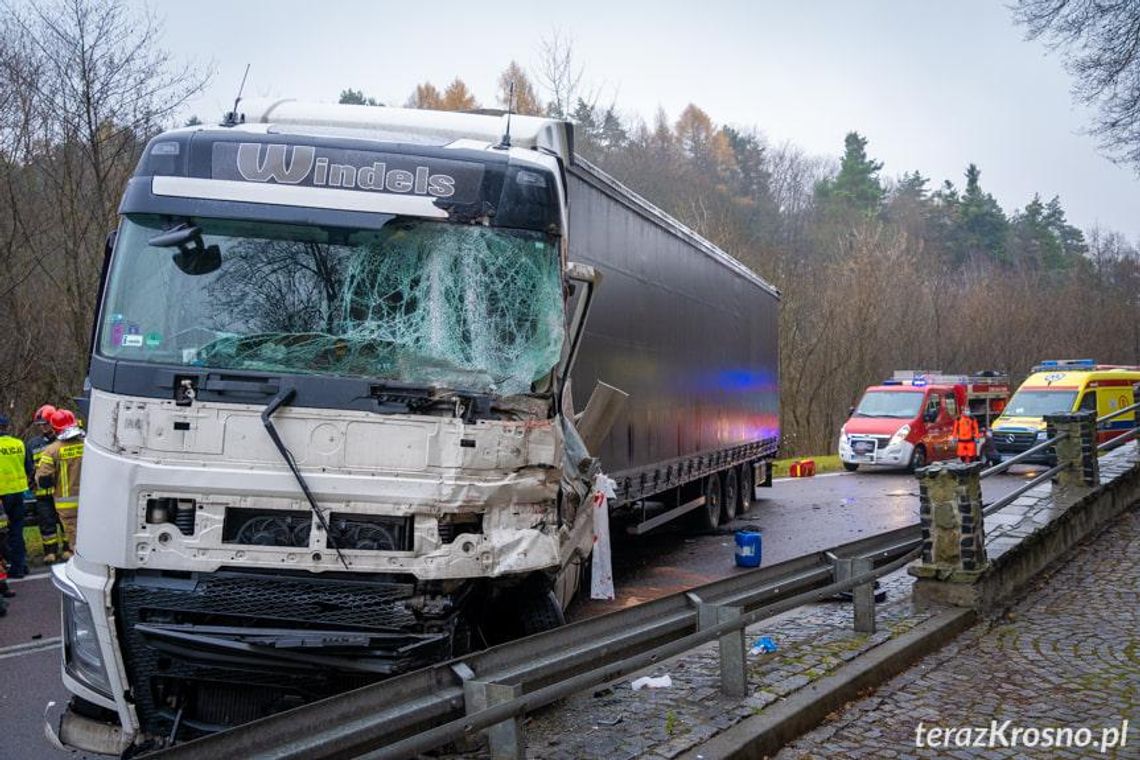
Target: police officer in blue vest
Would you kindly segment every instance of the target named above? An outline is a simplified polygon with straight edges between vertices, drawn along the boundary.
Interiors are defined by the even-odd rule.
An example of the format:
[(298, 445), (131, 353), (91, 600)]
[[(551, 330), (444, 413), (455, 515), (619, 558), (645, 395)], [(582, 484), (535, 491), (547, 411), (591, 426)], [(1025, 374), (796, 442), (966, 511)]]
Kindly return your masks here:
[(25, 514), (24, 491), (28, 489), (34, 470), (32, 455), (21, 439), (7, 434), (10, 421), (7, 416), (0, 415), (0, 496), (8, 523), (5, 561), (8, 567), (8, 574), (12, 579), (27, 576), (26, 551), (23, 534)]

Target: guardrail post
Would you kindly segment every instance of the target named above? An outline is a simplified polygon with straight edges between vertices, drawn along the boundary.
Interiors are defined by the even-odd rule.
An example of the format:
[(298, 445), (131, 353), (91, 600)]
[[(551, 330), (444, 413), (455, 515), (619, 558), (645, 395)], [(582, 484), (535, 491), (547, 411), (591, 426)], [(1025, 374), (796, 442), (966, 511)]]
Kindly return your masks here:
[(1085, 411), (1080, 413), (1053, 414), (1044, 416), (1047, 426), (1047, 435), (1051, 438), (1062, 432), (1067, 434), (1066, 438), (1057, 442), (1055, 448), (1058, 464), (1069, 464), (1053, 478), (1054, 489), (1060, 491), (1083, 491), (1099, 485), (1099, 466), (1096, 445), (1096, 412)]
[(973, 582), (987, 566), (980, 481), (979, 476), (985, 465), (979, 462), (968, 464), (939, 462), (916, 471), (920, 486), (920, 522), (922, 538), (922, 563), (910, 566), (907, 571), (916, 577), (956, 582)]
[[(525, 741), (520, 716), (515, 717), (489, 727), (486, 731), (492, 760), (524, 760), (526, 756)], [(515, 684), (504, 684), (466, 679), (463, 683), (466, 715), (471, 715), (498, 704), (510, 701), (522, 695), (522, 686)]]
[[(854, 610), (854, 631), (861, 633), (873, 634), (876, 630), (875, 609), (875, 596), (874, 581), (852, 588), (852, 595)], [(833, 558), (833, 575), (836, 582), (842, 582), (856, 576), (870, 572), (874, 569), (873, 561), (869, 558), (856, 557), (858, 558)]]
[[(721, 689), (726, 696), (743, 697), (748, 691), (745, 649), (745, 633), (742, 626), (721, 636), (718, 641), (721, 676)], [(741, 608), (700, 602), (697, 606), (699, 631), (742, 616)]]

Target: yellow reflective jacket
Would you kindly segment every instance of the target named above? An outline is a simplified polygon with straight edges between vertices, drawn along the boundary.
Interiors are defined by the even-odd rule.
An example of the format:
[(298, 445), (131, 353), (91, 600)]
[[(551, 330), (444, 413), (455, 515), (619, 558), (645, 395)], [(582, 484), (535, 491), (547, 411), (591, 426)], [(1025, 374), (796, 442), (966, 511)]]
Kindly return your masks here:
[(28, 488), (29, 471), (31, 456), (22, 440), (13, 436), (4, 435), (0, 437), (0, 495), (7, 495), (15, 493), (22, 493)]
[(55, 440), (40, 453), (36, 474), (38, 488), (44, 490), (51, 489), (57, 504), (64, 506), (77, 503), (79, 492), (80, 477), (83, 448), (83, 438), (66, 441)]

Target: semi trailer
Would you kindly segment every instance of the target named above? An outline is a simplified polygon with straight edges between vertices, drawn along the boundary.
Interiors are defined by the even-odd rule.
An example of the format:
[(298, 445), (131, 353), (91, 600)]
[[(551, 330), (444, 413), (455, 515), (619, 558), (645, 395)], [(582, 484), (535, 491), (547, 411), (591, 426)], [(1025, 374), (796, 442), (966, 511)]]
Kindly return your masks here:
[(218, 125), (173, 129), (150, 140), (124, 192), (118, 229), (108, 243), (89, 372), (89, 416), (75, 558), (53, 570), (63, 597), (63, 681), (73, 697), (64, 712), (48, 716), (48, 734), (73, 749), (130, 754), (220, 730), (502, 640), (557, 626), (591, 559), (596, 485), (609, 477), (613, 518), (634, 534), (680, 518), (707, 529), (732, 518), (769, 479), (778, 440), (777, 291), (750, 270), (574, 153), (571, 124), (546, 118), (256, 100)]

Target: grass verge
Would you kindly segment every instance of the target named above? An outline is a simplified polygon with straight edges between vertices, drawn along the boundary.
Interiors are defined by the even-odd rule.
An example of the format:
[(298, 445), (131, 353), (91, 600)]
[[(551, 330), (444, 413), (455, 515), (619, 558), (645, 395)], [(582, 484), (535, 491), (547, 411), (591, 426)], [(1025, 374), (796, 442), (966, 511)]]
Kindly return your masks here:
[(815, 470), (816, 474), (837, 471), (841, 469), (841, 463), (838, 454), (830, 455), (807, 456), (776, 460), (773, 464), (773, 476), (779, 478), (789, 476), (789, 466), (794, 462), (804, 459), (812, 459), (815, 463)]

